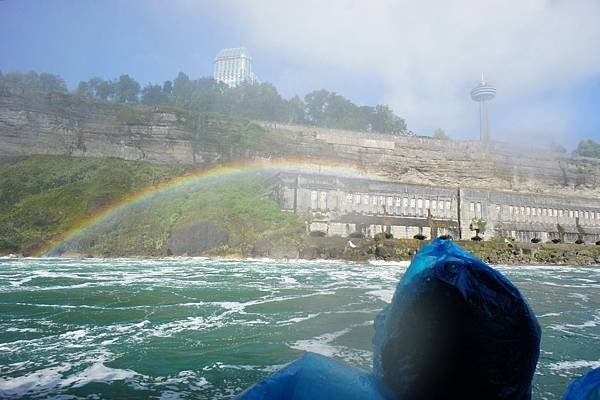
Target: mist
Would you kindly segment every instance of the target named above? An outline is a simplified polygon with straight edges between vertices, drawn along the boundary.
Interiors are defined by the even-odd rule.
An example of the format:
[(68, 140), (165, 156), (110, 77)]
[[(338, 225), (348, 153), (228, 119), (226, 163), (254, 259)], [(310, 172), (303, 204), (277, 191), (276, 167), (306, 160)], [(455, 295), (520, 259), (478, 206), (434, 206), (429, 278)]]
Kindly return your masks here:
[[(320, 86), (328, 87), (356, 100), (376, 82), (380, 102), (390, 104), (396, 113), (406, 118), (410, 128), (418, 134), (430, 134), (435, 128), (442, 127), (455, 138), (474, 139), (478, 134), (477, 104), (471, 101), (468, 91), (478, 83), (482, 72), (498, 89), (498, 96), (490, 105), (492, 137), (497, 140), (523, 139), (524, 133), (532, 141), (543, 140), (560, 142), (572, 147), (568, 139), (583, 133), (573, 132), (582, 126), (578, 112), (579, 104), (574, 89), (599, 78), (600, 54), (597, 50), (600, 40), (600, 3), (593, 1), (517, 1), (459, 2), (427, 1), (418, 3), (403, 1), (351, 2), (335, 0), (325, 3), (314, 1), (297, 2), (259, 1), (250, 3), (241, 1), (220, 2), (219, 9), (209, 11), (232, 27), (239, 30), (255, 54), (279, 58), (283, 68), (273, 73), (272, 80), (287, 95), (306, 92)], [(207, 11), (207, 6), (183, 0), (173, 3), (182, 18), (194, 18)], [(349, 85), (353, 93), (343, 93)]]

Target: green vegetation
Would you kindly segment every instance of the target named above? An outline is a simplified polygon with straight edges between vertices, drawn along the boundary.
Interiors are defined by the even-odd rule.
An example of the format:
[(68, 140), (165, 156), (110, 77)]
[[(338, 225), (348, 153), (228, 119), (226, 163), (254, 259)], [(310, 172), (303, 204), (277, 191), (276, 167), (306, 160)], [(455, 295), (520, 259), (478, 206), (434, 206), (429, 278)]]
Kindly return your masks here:
[(432, 136), (434, 139), (443, 140), (451, 140), (450, 136), (442, 129), (441, 128), (437, 128), (434, 132)]
[(108, 205), (128, 194), (136, 192), (149, 185), (156, 185), (175, 175), (183, 174), (184, 170), (178, 167), (131, 162), (115, 159), (79, 158), (71, 158), (52, 156), (31, 156), (33, 157), (4, 159), (0, 165), (0, 206), (3, 210), (0, 214), (0, 253), (19, 252), (30, 254), (91, 214), (94, 210)]
[(127, 124), (145, 124), (149, 123), (150, 115), (142, 110), (127, 106), (123, 106), (121, 110), (117, 115), (117, 121)]
[[(270, 198), (270, 188), (265, 183), (265, 178), (259, 176), (243, 177), (220, 182), (203, 184), (189, 189), (181, 189), (169, 194), (159, 196), (155, 201), (150, 201), (112, 221), (87, 233), (85, 239), (75, 245), (75, 251), (105, 256), (149, 255), (156, 256), (186, 253), (190, 255), (206, 254), (206, 253), (223, 255), (228, 254), (251, 255), (256, 244), (261, 241), (276, 243), (299, 244), (304, 232), (304, 224), (296, 215), (283, 213), (276, 202)], [(212, 240), (211, 236), (221, 236), (222, 240), (214, 242), (207, 248), (203, 240), (193, 240), (198, 234), (206, 231), (206, 240)], [(174, 236), (178, 237), (177, 243), (170, 239)]]
[[(270, 198), (270, 188), (262, 177), (252, 176), (178, 190), (158, 197), (159, 201), (149, 201), (129, 210), (118, 218), (89, 230), (65, 250), (104, 256), (168, 255), (171, 235), (181, 231), (193, 233), (196, 226), (209, 227), (208, 235), (219, 234), (225, 239), (220, 244), (221, 252), (249, 255), (257, 241), (268, 240), (274, 243), (299, 244), (304, 231), (304, 224), (298, 217), (281, 212), (276, 202)], [(0, 217), (0, 253), (18, 253), (31, 254), (90, 216), (96, 210), (109, 206), (124, 197), (188, 172), (184, 168), (126, 161), (115, 159), (71, 158), (48, 156), (36, 156), (27, 158), (7, 159), (0, 163), (0, 201), (3, 211)], [(202, 248), (202, 243), (192, 243), (200, 253), (210, 249)]]
[(67, 89), (66, 82), (60, 76), (46, 73), (39, 74), (33, 71), (27, 73), (11, 72), (4, 74), (0, 73), (0, 83), (3, 82), (16, 86), (32, 90), (37, 90), (47, 92), (53, 92), (66, 93)]
[[(195, 114), (216, 113), (242, 119), (313, 125), (323, 127), (364, 131), (371, 131), (396, 135), (407, 132), (406, 122), (394, 113), (388, 105), (366, 106), (358, 106), (339, 94), (325, 90), (316, 90), (309, 93), (302, 99), (296, 95), (289, 100), (284, 99), (273, 85), (269, 83), (245, 84), (232, 88), (206, 77), (193, 80), (181, 71), (173, 81), (165, 81), (162, 85), (150, 83), (142, 89), (137, 81), (128, 75), (122, 75), (117, 79), (111, 81), (96, 77), (80, 82), (72, 94), (82, 98), (93, 98), (120, 104), (176, 107)], [(67, 89), (64, 80), (56, 75), (12, 72), (5, 75), (0, 75), (0, 82), (36, 90), (65, 93)]]
[(592, 140), (584, 140), (579, 142), (576, 153), (581, 156), (593, 158), (600, 158), (600, 144)]

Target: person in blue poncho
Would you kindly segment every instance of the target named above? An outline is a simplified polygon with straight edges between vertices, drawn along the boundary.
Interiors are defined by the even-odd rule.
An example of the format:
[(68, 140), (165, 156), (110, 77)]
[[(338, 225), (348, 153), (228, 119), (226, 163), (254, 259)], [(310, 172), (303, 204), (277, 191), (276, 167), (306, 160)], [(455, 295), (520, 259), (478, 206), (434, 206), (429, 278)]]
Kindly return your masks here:
[(531, 399), (531, 382), (538, 359), (541, 333), (540, 327), (530, 307), (514, 285), (501, 274), (448, 240), (436, 239), (420, 250), (398, 285), (391, 303), (377, 316), (375, 323), (373, 372), (371, 374), (320, 355), (309, 353), (242, 393), (237, 399), (328, 399), (399, 399), (408, 400), (429, 399)]
[(600, 367), (590, 371), (581, 377), (573, 381), (569, 386), (564, 396), (563, 400), (600, 400)]

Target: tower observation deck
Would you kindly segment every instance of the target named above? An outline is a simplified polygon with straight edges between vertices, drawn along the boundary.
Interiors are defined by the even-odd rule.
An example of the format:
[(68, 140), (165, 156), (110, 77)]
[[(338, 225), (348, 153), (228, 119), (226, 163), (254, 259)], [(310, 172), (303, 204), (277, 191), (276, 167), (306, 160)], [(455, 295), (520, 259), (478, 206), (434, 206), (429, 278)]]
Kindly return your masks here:
[(473, 100), (479, 102), (480, 108), (480, 140), (484, 142), (489, 142), (490, 138), (489, 121), (487, 102), (494, 98), (496, 94), (496, 88), (493, 86), (486, 83), (482, 73), (482, 78), (478, 86), (471, 90), (471, 96)]

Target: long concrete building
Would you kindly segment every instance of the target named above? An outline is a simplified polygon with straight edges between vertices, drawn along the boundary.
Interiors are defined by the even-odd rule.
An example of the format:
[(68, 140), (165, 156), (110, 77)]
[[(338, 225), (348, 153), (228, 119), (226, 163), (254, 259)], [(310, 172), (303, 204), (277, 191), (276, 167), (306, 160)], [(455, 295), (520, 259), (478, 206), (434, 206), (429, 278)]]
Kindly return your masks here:
[(380, 232), (389, 232), (396, 238), (413, 238), (417, 233), (429, 238), (447, 234), (457, 238), (468, 239), (476, 235), (471, 225), (474, 219), (485, 221), (484, 239), (497, 236), (514, 238), (518, 241), (529, 241), (536, 238), (544, 242), (555, 239), (572, 243), (578, 241), (593, 243), (600, 240), (600, 201), (584, 198), (551, 196), (517, 193), (394, 183), (379, 180), (299, 173), (287, 173), (277, 176), (276, 197), (283, 210), (306, 217), (308, 232), (315, 234), (344, 237), (358, 235), (373, 236)]

